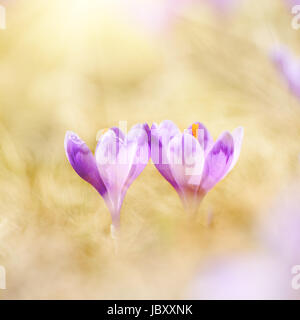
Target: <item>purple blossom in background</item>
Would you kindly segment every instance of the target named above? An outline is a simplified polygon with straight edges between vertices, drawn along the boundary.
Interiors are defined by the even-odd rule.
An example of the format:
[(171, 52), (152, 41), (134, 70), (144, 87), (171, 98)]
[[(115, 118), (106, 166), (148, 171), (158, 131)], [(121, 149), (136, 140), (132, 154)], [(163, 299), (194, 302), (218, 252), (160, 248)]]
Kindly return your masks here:
[(272, 60), (283, 78), (286, 82), (288, 86), (292, 93), (300, 99), (300, 58), (296, 57), (292, 53), (287, 47), (282, 46), (277, 48), (272, 51), (271, 56)]
[(81, 178), (85, 180), (95, 188), (103, 198), (112, 216), (112, 228), (118, 228), (120, 223), (120, 211), (126, 193), (129, 187), (132, 183), (140, 174), (148, 163), (150, 154), (150, 146), (149, 142), (150, 134), (150, 130), (147, 124), (138, 124), (131, 129), (126, 136), (121, 130), (115, 127), (110, 129), (104, 134), (99, 139), (94, 156), (85, 143), (74, 132), (67, 132), (65, 138), (65, 150), (68, 159), (73, 168)]
[(203, 124), (198, 122), (193, 124), (182, 133), (172, 121), (166, 120), (159, 125), (153, 124), (151, 130), (151, 157), (156, 167), (163, 177), (174, 187), (181, 199), (186, 210), (191, 212), (195, 212), (206, 193), (210, 190), (232, 170), (238, 159), (240, 154), (243, 136), (243, 128), (240, 127), (234, 130), (232, 134), (228, 132), (222, 133), (215, 143), (210, 134)]
[(260, 231), (261, 239), (269, 249), (284, 260), (290, 267), (296, 264), (300, 264), (300, 203), (299, 196), (300, 184), (296, 183), (288, 186), (285, 190), (281, 192), (272, 205), (269, 213), (263, 223)]
[(275, 257), (258, 252), (247, 253), (225, 256), (213, 259), (205, 264), (195, 278), (188, 291), (188, 298), (196, 299), (221, 300), (227, 299), (232, 300), (254, 300), (277, 299), (284, 299), (288, 298), (287, 292), (291, 292), (291, 277), (290, 272), (286, 273), (280, 260)]
[(242, 2), (244, 0), (205, 0), (215, 11), (216, 13), (221, 14), (228, 14), (234, 10), (238, 4)]
[(300, 242), (300, 205), (299, 196), (300, 184), (290, 186), (275, 199), (268, 213), (264, 215), (264, 220), (259, 226), (258, 241), (260, 239), (261, 249), (251, 252), (244, 252), (237, 254), (220, 257), (212, 259), (202, 267), (191, 285), (189, 294), (192, 298), (203, 299), (300, 299), (300, 252), (299, 248)]
[(290, 8), (291, 8), (297, 5), (300, 5), (300, 0), (284, 0), (285, 4)]

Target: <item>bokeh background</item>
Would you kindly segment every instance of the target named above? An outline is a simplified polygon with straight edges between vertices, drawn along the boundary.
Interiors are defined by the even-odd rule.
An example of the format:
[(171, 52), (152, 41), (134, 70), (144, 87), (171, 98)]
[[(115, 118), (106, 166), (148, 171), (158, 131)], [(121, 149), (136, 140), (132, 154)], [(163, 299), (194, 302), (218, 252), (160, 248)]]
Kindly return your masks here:
[[(64, 0), (12, 0), (0, 2), (6, 9), (7, 28), (0, 31), (0, 262), (7, 270), (7, 290), (0, 290), (0, 299), (166, 299), (205, 298), (207, 292), (193, 288), (204, 265), (215, 256), (231, 257), (246, 252), (259, 252), (264, 245), (258, 233), (264, 221), (272, 221), (273, 208), (281, 192), (299, 180), (300, 126), (300, 101), (291, 93), (270, 59), (270, 50), (284, 42), (296, 54), (300, 54), (300, 30), (292, 29), (290, 9), (284, 0), (204, 1)], [(110, 235), (111, 218), (103, 200), (92, 187), (78, 177), (66, 159), (63, 142), (66, 130), (75, 131), (94, 151), (97, 131), (128, 121), (128, 128), (139, 122), (160, 122), (165, 119), (173, 120), (182, 130), (195, 121), (203, 121), (215, 139), (222, 131), (244, 126), (245, 134), (241, 156), (234, 170), (206, 196), (195, 219), (188, 218), (175, 191), (150, 163), (128, 191), (121, 213), (122, 230), (117, 251)], [(290, 286), (290, 269), (286, 275)]]

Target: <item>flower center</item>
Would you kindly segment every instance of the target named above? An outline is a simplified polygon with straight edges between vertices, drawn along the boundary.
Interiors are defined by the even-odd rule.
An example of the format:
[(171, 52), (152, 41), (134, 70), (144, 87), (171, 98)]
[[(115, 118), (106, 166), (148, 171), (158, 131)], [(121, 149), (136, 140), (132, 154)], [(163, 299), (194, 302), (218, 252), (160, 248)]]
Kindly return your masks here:
[(197, 140), (198, 138), (198, 134), (199, 124), (195, 123), (193, 124), (192, 125), (192, 134)]

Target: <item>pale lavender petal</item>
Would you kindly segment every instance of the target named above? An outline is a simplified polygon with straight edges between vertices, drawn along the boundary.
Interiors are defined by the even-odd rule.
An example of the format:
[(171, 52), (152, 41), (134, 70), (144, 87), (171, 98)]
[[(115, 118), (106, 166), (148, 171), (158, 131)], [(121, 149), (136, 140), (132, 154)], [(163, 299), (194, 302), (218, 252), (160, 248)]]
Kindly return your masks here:
[(201, 180), (204, 163), (204, 151), (197, 139), (188, 133), (184, 133), (176, 136), (170, 141), (167, 150), (168, 159), (171, 172), (179, 188), (178, 192), (186, 210), (195, 213), (203, 197), (198, 193)]
[(176, 125), (171, 121), (165, 120), (158, 126), (155, 124), (152, 125), (151, 130), (151, 158), (154, 164), (162, 176), (177, 190), (180, 190), (173, 176), (169, 166), (166, 151), (169, 142), (175, 135), (180, 134), (180, 131)]
[(95, 155), (98, 168), (101, 177), (107, 189), (110, 202), (108, 206), (112, 216), (113, 225), (116, 227), (119, 225), (120, 213), (121, 208), (127, 189), (147, 165), (150, 156), (149, 147), (149, 127), (145, 124), (141, 125), (137, 125), (132, 128), (124, 140), (120, 140), (117, 136), (115, 130), (110, 130), (105, 133), (98, 144)]
[(229, 132), (224, 132), (219, 138), (214, 145), (206, 157), (205, 162), (202, 180), (200, 188), (206, 191), (208, 191), (227, 174), (230, 168), (231, 164), (233, 160), (234, 148), (234, 142), (233, 138)]
[(123, 186), (128, 175), (132, 161), (126, 158), (130, 156), (126, 152), (126, 147), (124, 146), (124, 142), (119, 140), (115, 134), (114, 130), (108, 130), (103, 136), (99, 142), (97, 146), (95, 154), (97, 166), (101, 177), (106, 187), (114, 208), (112, 215), (119, 211), (121, 205), (120, 200), (120, 196), (121, 192), (118, 192)]
[(109, 129), (112, 130), (113, 130), (117, 138), (118, 139), (122, 141), (124, 141), (125, 137), (125, 136), (121, 129), (117, 127), (113, 127)]
[(151, 131), (147, 123), (142, 123), (144, 124), (138, 124), (132, 127), (130, 131), (128, 132), (127, 139), (128, 141), (133, 140), (137, 140), (139, 144), (144, 145), (145, 141), (147, 138), (149, 150), (150, 149), (151, 141)]
[(293, 94), (300, 98), (300, 58), (294, 56), (288, 48), (281, 46), (281, 47), (274, 49), (271, 54), (271, 57), (277, 68), (286, 82), (289, 88)]
[(255, 252), (251, 253), (242, 253), (235, 255), (226, 256), (212, 259), (205, 264), (195, 278), (190, 288), (189, 298), (195, 299), (220, 300), (226, 299), (233, 300), (246, 300), (283, 299), (290, 298), (289, 293), (291, 291), (290, 287), (290, 273), (285, 270), (280, 260), (269, 255)]
[[(96, 153), (98, 146), (102, 143), (108, 143), (106, 142), (108, 141), (104, 142), (101, 140), (105, 137), (106, 140), (111, 138), (115, 140), (115, 144), (110, 143), (112, 142), (107, 142), (112, 146), (114, 147), (113, 152), (116, 153), (114, 156), (119, 152), (119, 147), (121, 143), (123, 143), (125, 136), (121, 129), (120, 129), (117, 127), (113, 127), (105, 130), (101, 130), (103, 131), (102, 135), (98, 138), (98, 140), (95, 152)], [(106, 134), (109, 133), (108, 135)]]
[(193, 190), (195, 191), (199, 189), (203, 169), (204, 161), (204, 152), (198, 141), (191, 135), (187, 133), (176, 135), (170, 142), (168, 146), (167, 152), (170, 168), (173, 176), (176, 182), (180, 188), (183, 192), (187, 192)]
[[(107, 189), (110, 202), (108, 206), (111, 214), (113, 223), (116, 227), (119, 225), (120, 213), (121, 208), (125, 194), (123, 191), (123, 189), (130, 171), (131, 165), (127, 164), (117, 164), (119, 163), (111, 164), (107, 164), (99, 163), (98, 166), (100, 173), (101, 171), (101, 176)], [(127, 155), (127, 149), (126, 152), (121, 147), (119, 155), (120, 153), (123, 157), (125, 152)], [(101, 152), (101, 147), (97, 149)], [(135, 152), (128, 151), (132, 154)]]
[[(104, 133), (98, 141), (95, 152), (97, 166), (99, 162), (106, 164), (106, 163), (110, 164), (118, 162), (117, 161), (117, 157), (119, 150), (121, 144), (122, 146), (123, 142), (123, 141), (118, 138), (114, 130), (109, 129), (109, 130)], [(101, 149), (100, 151), (98, 150)]]
[(73, 168), (80, 177), (90, 183), (99, 192), (101, 196), (105, 196), (107, 191), (105, 186), (99, 174), (96, 163), (95, 159), (92, 153), (85, 143), (75, 133), (68, 131), (65, 136), (64, 144), (67, 157), (69, 161)]
[(163, 120), (158, 127), (159, 132), (164, 134), (168, 133), (170, 137), (172, 137), (180, 133), (180, 131), (178, 127), (177, 127), (175, 123), (170, 120)]
[(238, 127), (232, 132), (232, 136), (234, 141), (234, 153), (232, 162), (230, 168), (228, 172), (230, 172), (233, 168), (238, 160), (240, 155), (242, 144), (244, 134), (244, 130), (243, 127)]
[[(214, 141), (206, 127), (202, 124), (202, 123), (198, 122), (193, 123), (196, 124), (198, 127), (197, 134), (197, 138), (201, 146), (204, 148), (205, 153), (206, 155), (213, 145)], [(189, 126), (187, 130), (190, 134), (192, 134), (192, 130), (193, 124)]]
[(151, 135), (149, 126), (145, 123), (146, 124), (140, 124), (133, 127), (128, 134), (127, 141), (128, 139), (128, 143), (132, 142), (136, 142), (138, 147), (137, 148), (136, 153), (131, 170), (130, 171), (126, 184), (126, 191), (132, 183), (141, 173), (149, 162), (150, 154), (150, 145)]

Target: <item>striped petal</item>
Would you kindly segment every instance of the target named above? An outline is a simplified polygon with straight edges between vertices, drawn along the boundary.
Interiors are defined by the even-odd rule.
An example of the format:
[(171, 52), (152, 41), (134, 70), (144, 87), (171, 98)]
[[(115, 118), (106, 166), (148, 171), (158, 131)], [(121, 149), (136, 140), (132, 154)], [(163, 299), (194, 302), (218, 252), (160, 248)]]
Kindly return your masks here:
[(208, 191), (227, 174), (230, 169), (233, 160), (234, 154), (234, 140), (232, 136), (229, 132), (224, 132), (218, 139), (206, 157), (202, 181), (201, 184), (201, 189), (206, 192)]
[(96, 163), (95, 159), (92, 153), (85, 143), (78, 137), (78, 135), (70, 131), (68, 131), (65, 136), (64, 146), (67, 157), (71, 165), (78, 175), (83, 179), (89, 183), (99, 192), (101, 196), (105, 196), (107, 191), (105, 186), (99, 174)]

